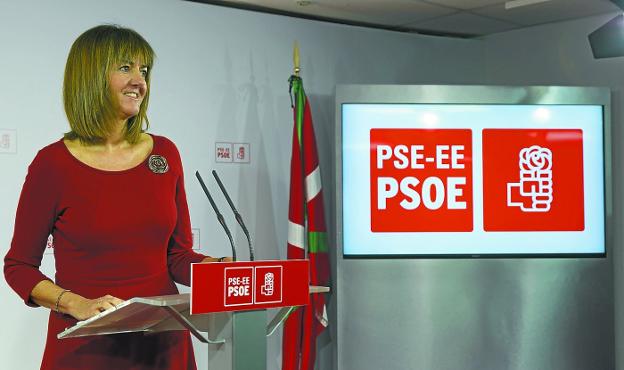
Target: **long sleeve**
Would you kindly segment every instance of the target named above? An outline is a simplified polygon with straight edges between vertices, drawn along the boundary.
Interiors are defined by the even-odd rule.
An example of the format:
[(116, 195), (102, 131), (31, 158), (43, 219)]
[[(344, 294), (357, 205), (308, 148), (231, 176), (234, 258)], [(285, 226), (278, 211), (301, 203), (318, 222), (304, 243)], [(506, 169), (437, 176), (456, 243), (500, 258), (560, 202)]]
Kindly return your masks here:
[(35, 303), (30, 300), (30, 294), (35, 285), (41, 281), (50, 278), (41, 273), (39, 269), (48, 238), (52, 231), (57, 214), (57, 193), (52, 171), (42, 156), (40, 151), (29, 167), (25, 182), (23, 186), (17, 210), (13, 237), (10, 248), (4, 259), (4, 273), (7, 282), (25, 302), (28, 306), (37, 307)]
[(180, 173), (176, 185), (176, 195), (175, 200), (177, 212), (177, 223), (168, 244), (167, 260), (169, 272), (176, 282), (189, 286), (190, 284), (190, 269), (191, 263), (201, 262), (205, 257), (204, 255), (197, 253), (192, 250), (193, 240), (188, 206), (184, 184), (184, 177), (180, 159), (178, 157), (174, 159), (179, 162)]

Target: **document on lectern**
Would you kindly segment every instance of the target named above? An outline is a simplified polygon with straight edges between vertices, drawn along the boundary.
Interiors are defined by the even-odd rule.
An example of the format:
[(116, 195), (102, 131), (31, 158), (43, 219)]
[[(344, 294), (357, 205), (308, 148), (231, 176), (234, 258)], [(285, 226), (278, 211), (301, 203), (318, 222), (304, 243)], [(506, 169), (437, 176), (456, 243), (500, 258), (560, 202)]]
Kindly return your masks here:
[(65, 330), (57, 336), (59, 339), (95, 335), (100, 335), (133, 332), (149, 332), (153, 328), (171, 317), (170, 313), (162, 307), (173, 307), (179, 312), (188, 311), (190, 302), (189, 294), (172, 295), (148, 297), (136, 297), (125, 301), (116, 307), (104, 311)]

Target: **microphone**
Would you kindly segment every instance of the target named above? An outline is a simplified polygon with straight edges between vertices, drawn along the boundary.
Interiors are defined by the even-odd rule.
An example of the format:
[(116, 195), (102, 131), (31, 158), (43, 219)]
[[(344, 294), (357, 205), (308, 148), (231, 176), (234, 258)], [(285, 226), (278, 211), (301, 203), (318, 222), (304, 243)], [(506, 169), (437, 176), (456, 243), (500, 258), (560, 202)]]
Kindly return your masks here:
[(236, 255), (236, 251), (232, 236), (224, 220), (223, 215), (219, 211), (203, 180), (201, 176), (197, 170), (196, 172), (196, 176), (199, 181), (201, 186), (209, 201), (216, 215), (219, 222), (225, 231), (225, 232), (228, 237), (231, 247), (233, 260), (236, 261), (237, 259)]
[(255, 261), (254, 253), (254, 249), (251, 242), (250, 235), (245, 225), (241, 216), (235, 207), (228, 193), (220, 179), (215, 169), (212, 173), (217, 182), (219, 187), (224, 195), (227, 201), (235, 216), (236, 220), (241, 227), (247, 238), (250, 256), (250, 261)]

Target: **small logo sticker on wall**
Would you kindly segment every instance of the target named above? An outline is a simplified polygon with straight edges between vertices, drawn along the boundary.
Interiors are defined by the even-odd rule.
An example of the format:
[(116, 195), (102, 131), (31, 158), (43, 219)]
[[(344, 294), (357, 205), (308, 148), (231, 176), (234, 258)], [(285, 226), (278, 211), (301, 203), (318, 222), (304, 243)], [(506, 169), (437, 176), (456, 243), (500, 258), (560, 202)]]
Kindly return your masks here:
[(233, 161), (236, 163), (250, 163), (250, 144), (248, 143), (234, 143), (233, 146)]
[(194, 250), (199, 250), (200, 248), (200, 229), (198, 228), (192, 228), (192, 243), (193, 241), (192, 248)]
[(215, 145), (215, 158), (216, 162), (231, 162), (233, 161), (232, 156), (232, 143), (218, 142)]
[(0, 153), (13, 154), (17, 153), (17, 141), (16, 137), (17, 135), (17, 130), (7, 129), (0, 129)]

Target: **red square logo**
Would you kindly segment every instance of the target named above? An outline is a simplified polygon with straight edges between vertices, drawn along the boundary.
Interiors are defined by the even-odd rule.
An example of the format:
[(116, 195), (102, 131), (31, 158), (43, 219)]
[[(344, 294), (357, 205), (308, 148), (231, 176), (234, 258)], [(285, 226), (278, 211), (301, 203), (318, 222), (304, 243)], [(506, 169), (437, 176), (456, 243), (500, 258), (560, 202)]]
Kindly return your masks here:
[(483, 129), (483, 140), (484, 231), (584, 231), (583, 149), (583, 139), (582, 130), (576, 129)]
[(378, 232), (466, 232), (473, 230), (472, 150), (472, 134), (470, 129), (370, 129), (371, 231)]
[(237, 267), (227, 268), (224, 270), (225, 280), (224, 278), (225, 285), (224, 294), (225, 292), (224, 303), (225, 306), (235, 306), (240, 305), (253, 304), (253, 289), (254, 285), (253, 282), (254, 268), (250, 266), (251, 267)]
[(270, 266), (264, 267), (256, 267), (255, 292), (255, 303), (276, 303), (282, 301), (282, 266)]

